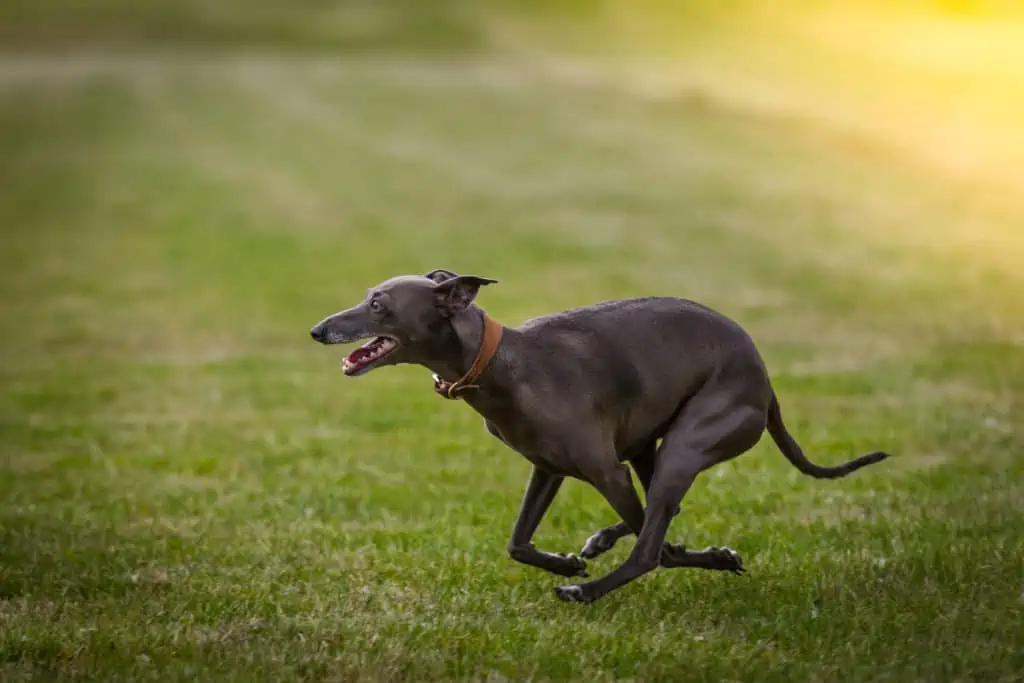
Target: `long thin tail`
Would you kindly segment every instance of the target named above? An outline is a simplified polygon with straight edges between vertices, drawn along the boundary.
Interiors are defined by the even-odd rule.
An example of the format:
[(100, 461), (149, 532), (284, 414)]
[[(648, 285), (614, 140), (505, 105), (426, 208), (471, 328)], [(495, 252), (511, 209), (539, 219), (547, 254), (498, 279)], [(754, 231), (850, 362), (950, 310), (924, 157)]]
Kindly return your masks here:
[(823, 479), (831, 479), (843, 477), (865, 466), (879, 462), (889, 457), (889, 453), (881, 452), (875, 452), (856, 458), (838, 466), (830, 467), (819, 466), (809, 461), (796, 441), (788, 431), (784, 425), (777, 397), (773, 394), (772, 401), (768, 411), (767, 430), (785, 457), (801, 472), (812, 477)]

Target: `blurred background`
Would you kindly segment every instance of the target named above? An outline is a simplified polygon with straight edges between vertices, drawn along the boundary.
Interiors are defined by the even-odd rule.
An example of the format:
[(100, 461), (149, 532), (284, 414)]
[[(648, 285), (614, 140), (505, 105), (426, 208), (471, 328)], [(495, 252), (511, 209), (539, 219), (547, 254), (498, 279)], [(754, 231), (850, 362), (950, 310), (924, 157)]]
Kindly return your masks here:
[[(785, 679), (869, 679), (874, 665), (939, 679), (1013, 679), (1011, 609), (1019, 609), (1020, 557), (1010, 554), (1020, 527), (1024, 316), (1024, 17), (1020, 2), (992, 0), (603, 0), (3, 0), (0, 11), (0, 322), (0, 678), (59, 671), (69, 675), (143, 677), (148, 662), (171, 662), (182, 677), (208, 670), (399, 678), (582, 675), (561, 638), (587, 643), (594, 678), (643, 662), (649, 679), (669, 676), (681, 651), (714, 681), (774, 671)], [(699, 577), (673, 578), (693, 609), (681, 626), (662, 578), (638, 585), (619, 612), (566, 625), (548, 599), (550, 579), (507, 562), (502, 552), (528, 470), (522, 460), (489, 438), (471, 410), (436, 399), (423, 368), (394, 368), (346, 381), (338, 370), (341, 352), (312, 344), (308, 328), (390, 275), (437, 267), (497, 278), (479, 302), (505, 324), (601, 299), (656, 294), (700, 299), (744, 323), (763, 348), (797, 439), (822, 463), (882, 447), (904, 456), (891, 465), (829, 488), (798, 478), (768, 444), (706, 481), (691, 502), (687, 545), (729, 542), (764, 572), (773, 606), (752, 587), (714, 596)], [(573, 483), (542, 528), (545, 548), (568, 552), (610, 518), (604, 501)], [(704, 628), (706, 645), (634, 638), (654, 614), (673, 633)], [(900, 580), (875, 584), (881, 556)], [(833, 630), (823, 635), (808, 621), (820, 608)], [(521, 620), (501, 610), (525, 599)], [(867, 649), (847, 648), (855, 630)]]

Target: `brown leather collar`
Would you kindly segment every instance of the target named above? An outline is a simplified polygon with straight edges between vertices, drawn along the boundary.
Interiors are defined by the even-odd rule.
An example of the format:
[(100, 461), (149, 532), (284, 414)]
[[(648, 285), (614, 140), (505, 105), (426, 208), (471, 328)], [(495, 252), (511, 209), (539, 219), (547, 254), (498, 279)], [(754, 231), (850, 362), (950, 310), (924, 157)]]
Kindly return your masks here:
[(469, 370), (460, 378), (454, 382), (450, 382), (435, 374), (433, 375), (434, 389), (437, 393), (445, 398), (454, 400), (461, 398), (461, 394), (470, 389), (477, 389), (479, 387), (471, 383), (478, 379), (494, 356), (500, 344), (504, 329), (503, 325), (493, 319), (484, 310), (483, 315), (484, 328), (481, 343), (473, 363)]

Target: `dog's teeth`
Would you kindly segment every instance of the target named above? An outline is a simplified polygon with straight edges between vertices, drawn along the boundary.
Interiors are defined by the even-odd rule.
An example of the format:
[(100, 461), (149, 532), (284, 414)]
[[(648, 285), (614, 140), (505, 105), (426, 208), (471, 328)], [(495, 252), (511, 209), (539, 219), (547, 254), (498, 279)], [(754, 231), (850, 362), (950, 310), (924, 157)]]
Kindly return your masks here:
[(349, 357), (344, 358), (342, 362), (343, 369), (347, 372), (352, 372), (370, 363), (374, 362), (397, 347), (397, 342), (387, 338), (380, 338), (379, 342), (376, 340), (359, 348)]

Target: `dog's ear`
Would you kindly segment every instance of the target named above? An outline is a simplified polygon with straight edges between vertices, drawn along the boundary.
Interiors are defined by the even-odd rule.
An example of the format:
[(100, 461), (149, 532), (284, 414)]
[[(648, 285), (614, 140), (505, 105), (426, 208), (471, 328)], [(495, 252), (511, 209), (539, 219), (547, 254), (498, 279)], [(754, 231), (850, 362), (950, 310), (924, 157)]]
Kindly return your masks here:
[(437, 304), (443, 315), (450, 316), (467, 309), (475, 299), (481, 287), (499, 282), (497, 280), (469, 275), (463, 275), (447, 279), (438, 284), (434, 288)]
[(432, 280), (436, 283), (441, 283), (459, 276), (455, 273), (444, 269), (438, 269), (425, 274), (425, 277)]

